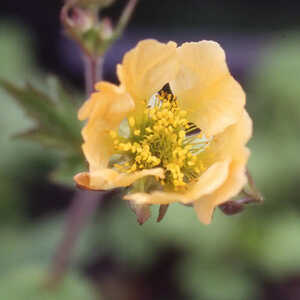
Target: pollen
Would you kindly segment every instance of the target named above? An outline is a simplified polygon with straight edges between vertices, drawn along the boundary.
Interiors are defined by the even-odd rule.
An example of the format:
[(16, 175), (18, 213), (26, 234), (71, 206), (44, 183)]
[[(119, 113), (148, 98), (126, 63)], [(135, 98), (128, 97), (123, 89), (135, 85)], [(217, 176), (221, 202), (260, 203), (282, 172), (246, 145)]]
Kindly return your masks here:
[[(164, 190), (175, 191), (184, 191), (189, 183), (198, 178), (203, 171), (207, 168), (202, 156), (205, 149), (208, 145), (209, 141), (202, 132), (199, 135), (199, 129), (193, 124), (188, 121), (186, 111), (179, 108), (176, 96), (171, 93), (161, 90), (155, 97), (155, 104), (146, 106), (142, 117), (137, 118), (131, 117), (128, 119), (129, 129), (129, 134), (126, 138), (114, 131), (110, 131), (110, 135), (112, 139), (115, 152), (123, 158), (123, 163), (119, 163), (114, 165), (118, 170), (128, 173), (132, 173), (138, 170), (160, 167), (165, 170), (165, 179), (156, 179), (158, 183), (162, 186)], [(197, 135), (191, 135), (195, 130), (197, 130)]]

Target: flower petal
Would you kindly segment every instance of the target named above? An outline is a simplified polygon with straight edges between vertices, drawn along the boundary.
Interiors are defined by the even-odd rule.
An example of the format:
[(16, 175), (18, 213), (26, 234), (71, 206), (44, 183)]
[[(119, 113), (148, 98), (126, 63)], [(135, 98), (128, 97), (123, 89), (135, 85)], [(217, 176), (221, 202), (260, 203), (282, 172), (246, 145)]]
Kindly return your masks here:
[(224, 161), (219, 161), (215, 163), (211, 166), (200, 176), (198, 180), (195, 184), (191, 186), (190, 190), (185, 194), (187, 200), (181, 201), (186, 204), (193, 202), (203, 196), (209, 194), (213, 192), (221, 186), (225, 181), (227, 179), (230, 160)]
[(103, 169), (93, 172), (88, 173), (86, 172), (80, 173), (75, 176), (74, 179), (77, 183), (81, 187), (93, 190), (104, 190), (111, 189), (119, 187), (126, 187), (130, 185), (139, 179), (148, 176), (156, 176), (162, 178), (164, 177), (163, 169), (159, 168), (141, 170), (134, 173), (129, 174), (125, 173), (119, 173), (112, 169)]
[(79, 112), (79, 117), (82, 119), (89, 118), (87, 123), (83, 129), (82, 134), (85, 142), (82, 147), (86, 158), (89, 163), (90, 171), (94, 171), (106, 167), (108, 163), (109, 158), (112, 154), (113, 150), (111, 139), (109, 135), (109, 130), (113, 130), (117, 129), (121, 122), (134, 108), (134, 104), (129, 96), (122, 88), (106, 82), (101, 82), (95, 87), (101, 91), (93, 93), (91, 97), (83, 106)]
[(107, 167), (110, 158), (113, 153), (113, 144), (110, 136), (107, 130), (86, 130), (84, 134), (86, 142), (82, 145), (82, 149), (87, 160), (89, 164), (89, 168), (90, 172), (96, 171), (100, 168), (104, 168)]
[(133, 201), (138, 204), (169, 204), (175, 202), (181, 202), (186, 198), (183, 194), (167, 192), (160, 191), (156, 191), (152, 193), (138, 193), (128, 194), (124, 196), (125, 201), (126, 200)]
[(252, 134), (252, 121), (245, 109), (237, 123), (226, 128), (224, 132), (215, 136), (212, 141), (206, 154), (213, 160), (221, 160), (232, 156), (232, 161), (230, 164), (228, 177), (222, 186), (212, 193), (203, 197), (194, 203), (194, 207), (197, 213), (199, 220), (206, 224), (210, 224), (215, 207), (229, 200), (238, 194), (247, 182), (247, 178), (245, 173), (246, 169), (246, 165), (250, 152), (245, 146)]
[(135, 101), (138, 106), (145, 101), (149, 100), (152, 95), (160, 90), (162, 87), (176, 76), (177, 69), (176, 50), (176, 43), (172, 42), (165, 44), (159, 42), (155, 40), (145, 40), (138, 43), (136, 47), (125, 55), (123, 60), (122, 65), (118, 65), (117, 70), (118, 76), (121, 83), (126, 89)]
[(244, 109), (237, 123), (226, 128), (225, 131), (213, 137), (208, 149), (207, 154), (209, 156), (214, 160), (223, 160), (229, 156), (234, 157), (239, 154), (240, 150), (242, 152), (244, 147), (252, 135), (252, 121), (247, 112)]
[(79, 118), (83, 119), (84, 118), (89, 117), (89, 122), (86, 130), (89, 130), (89, 127), (92, 127), (97, 130), (101, 128), (102, 129), (114, 129), (118, 127), (121, 122), (134, 108), (134, 103), (128, 94), (124, 90), (123, 88), (107, 82), (99, 82), (96, 87), (99, 91), (92, 94), (90, 100), (87, 101), (79, 111)]
[(217, 189), (223, 184), (227, 177), (228, 174), (229, 160), (221, 162), (217, 162), (214, 164), (205, 172), (202, 175), (195, 184), (191, 186), (189, 190), (185, 193), (164, 192), (160, 191), (156, 191), (148, 194), (142, 193), (129, 194), (124, 197), (125, 200), (130, 200), (140, 204), (169, 204), (175, 202), (180, 202), (185, 204), (193, 202), (198, 199), (202, 196), (213, 192)]
[(218, 43), (210, 41), (203, 41), (196, 43), (185, 43), (178, 48), (179, 64), (180, 68), (175, 80), (171, 81), (170, 85), (172, 90), (178, 98), (178, 101), (181, 107), (186, 110), (189, 114), (188, 118), (208, 135), (214, 135), (222, 131), (228, 126), (235, 123), (239, 118), (245, 103), (245, 94), (238, 82), (231, 76), (226, 63), (225, 54), (223, 50)]
[(247, 182), (246, 171), (246, 165), (250, 152), (245, 146), (235, 157), (231, 163), (229, 169), (229, 174), (226, 180), (223, 185), (212, 193), (204, 196), (198, 200), (194, 203), (194, 207), (197, 213), (199, 220), (205, 224), (210, 224), (211, 220), (215, 207), (229, 200), (240, 192), (243, 187)]

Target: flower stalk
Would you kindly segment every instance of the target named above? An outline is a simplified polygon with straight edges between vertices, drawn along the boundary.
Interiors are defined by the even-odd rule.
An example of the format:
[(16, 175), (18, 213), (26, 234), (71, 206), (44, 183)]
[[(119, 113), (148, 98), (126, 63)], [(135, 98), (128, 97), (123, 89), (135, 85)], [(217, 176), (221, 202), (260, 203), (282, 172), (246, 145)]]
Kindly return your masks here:
[(64, 231), (63, 236), (57, 247), (52, 263), (50, 267), (50, 271), (46, 286), (50, 288), (54, 288), (62, 281), (70, 263), (72, 255), (72, 252), (82, 230), (88, 222), (90, 218), (95, 211), (101, 200), (104, 198), (102, 194), (84, 191), (76, 192), (71, 205), (68, 212)]
[[(66, 33), (79, 47), (83, 55), (85, 83), (87, 95), (89, 96), (93, 93), (95, 84), (102, 80), (103, 72), (103, 59), (104, 55), (113, 42), (121, 35), (128, 23), (137, 4), (137, 0), (130, 0), (125, 8), (114, 31), (108, 18), (99, 19), (99, 14), (101, 9), (112, 4), (115, 0), (67, 0), (62, 8), (60, 16), (61, 22)], [(50, 288), (56, 287), (63, 279), (71, 260), (72, 252), (82, 230), (87, 224), (101, 201), (105, 199), (110, 192), (91, 192), (79, 190), (75, 195), (68, 212), (63, 236), (57, 247), (51, 266), (46, 286)]]
[(139, 0), (129, 0), (122, 13), (115, 27), (112, 24), (110, 18), (101, 16), (101, 10), (105, 7), (110, 5), (115, 1), (94, 0), (96, 1), (72, 0), (67, 0), (62, 8), (60, 16), (61, 22), (67, 35), (79, 46), (83, 54), (93, 60), (104, 55), (104, 54), (116, 39), (121, 36), (131, 18), (138, 1)]
[(84, 56), (83, 58), (84, 64), (85, 80), (85, 84), (86, 92), (88, 96), (94, 91), (94, 87), (97, 82), (101, 80), (102, 80), (103, 74), (103, 56), (96, 57)]

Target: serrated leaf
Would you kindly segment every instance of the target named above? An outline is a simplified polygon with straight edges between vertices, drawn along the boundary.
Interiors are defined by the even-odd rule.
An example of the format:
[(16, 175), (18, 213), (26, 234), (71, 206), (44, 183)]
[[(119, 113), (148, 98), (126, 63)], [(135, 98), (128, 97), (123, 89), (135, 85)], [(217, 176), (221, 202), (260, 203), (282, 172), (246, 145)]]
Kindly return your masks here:
[(83, 156), (81, 152), (81, 124), (77, 117), (77, 105), (72, 101), (72, 97), (60, 84), (56, 78), (51, 77), (48, 81), (48, 85), (45, 91), (39, 90), (29, 84), (23, 87), (19, 87), (5, 80), (0, 80), (0, 86), (9, 94), (14, 97), (17, 102), (23, 109), (31, 119), (35, 122), (36, 126), (15, 136), (31, 140), (40, 144), (46, 147), (58, 150), (62, 158), (62, 161), (58, 169), (50, 176), (54, 181), (64, 184), (73, 184), (73, 176), (78, 172), (84, 170), (84, 165)]
[(21, 138), (37, 142), (42, 145), (49, 148), (62, 149), (65, 151), (73, 151), (73, 149), (72, 145), (67, 145), (66, 142), (50, 135), (42, 128), (35, 128), (19, 134), (18, 134), (13, 137), (20, 138)]
[(67, 106), (64, 97), (58, 98), (57, 104), (45, 93), (35, 88), (29, 84), (23, 87), (18, 87), (8, 81), (0, 80), (0, 86), (6, 90), (9, 94), (15, 98), (15, 99), (25, 111), (37, 124), (36, 128), (24, 134), (27, 138), (31, 137), (31, 138), (49, 146), (51, 145), (55, 147), (59, 145), (66, 150), (70, 150), (79, 152), (81, 142), (80, 129), (80, 124), (76, 117), (77, 114), (75, 110), (71, 105)]

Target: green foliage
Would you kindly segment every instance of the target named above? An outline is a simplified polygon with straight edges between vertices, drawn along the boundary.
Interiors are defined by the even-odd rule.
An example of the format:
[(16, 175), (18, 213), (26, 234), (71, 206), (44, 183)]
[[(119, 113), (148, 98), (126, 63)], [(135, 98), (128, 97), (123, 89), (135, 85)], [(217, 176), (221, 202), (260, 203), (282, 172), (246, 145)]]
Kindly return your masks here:
[[(80, 276), (73, 270), (68, 273), (62, 284), (57, 287), (53, 292), (43, 288), (46, 281), (48, 268), (62, 234), (61, 229), (64, 225), (64, 218), (57, 217), (38, 221), (40, 222), (22, 228), (18, 227), (13, 227), (1, 228), (0, 235), (0, 263), (1, 267), (0, 272), (0, 299), (14, 299), (18, 300), (25, 299), (33, 300), (38, 299), (60, 299), (64, 300), (77, 299), (94, 299), (91, 286)], [(90, 235), (89, 230), (85, 230), (82, 234), (74, 252), (73, 259), (73, 263), (78, 267), (82, 258), (86, 256), (86, 247)]]
[[(72, 178), (76, 172), (83, 169), (84, 162), (80, 146), (82, 141), (80, 132), (81, 130), (81, 124), (77, 118), (77, 114), (78, 104), (73, 100), (74, 96), (66, 91), (54, 77), (50, 77), (46, 86), (41, 87), (41, 83), (37, 84), (41, 88), (37, 88), (30, 84), (21, 87), (13, 83), (16, 80), (10, 81), (0, 78), (0, 87), (16, 100), (19, 106), (24, 110), (31, 121), (29, 124), (35, 123), (28, 130), (28, 125), (19, 131), (22, 133), (13, 132), (15, 135), (38, 143), (47, 148), (52, 148), (57, 157), (62, 161), (57, 169), (50, 177), (55, 181), (65, 184), (73, 184)], [(8, 41), (5, 41), (4, 53), (8, 53), (7, 45)], [(4, 73), (1, 77), (7, 77), (11, 78), (14, 76)], [(16, 119), (17, 125), (20, 121)], [(12, 43), (12, 48), (14, 47), (14, 43)], [(12, 119), (12, 114), (9, 118)], [(30, 69), (35, 69), (28, 67)]]
[[(35, 224), (21, 228), (16, 226), (12, 227), (2, 228), (0, 232), (0, 241), (1, 245), (0, 250), (0, 266), (1, 264), (0, 276), (4, 276), (8, 270), (17, 268), (31, 264), (43, 265), (47, 268), (53, 257), (56, 247), (62, 236), (62, 229), (65, 223), (64, 217), (55, 217), (42, 220)], [(89, 229), (82, 232), (82, 233), (73, 255), (73, 263), (76, 265), (80, 264), (82, 257), (85, 257), (87, 252), (87, 245), (89, 241), (91, 233)]]
[(78, 153), (81, 142), (80, 129), (80, 124), (76, 117), (77, 113), (73, 105), (66, 105), (66, 100), (63, 96), (57, 99), (60, 100), (56, 103), (45, 93), (28, 84), (24, 87), (20, 88), (5, 80), (0, 80), (0, 86), (6, 90), (10, 95), (14, 97), (29, 116), (31, 118), (37, 123), (36, 127), (25, 133), (21, 134), (21, 136), (37, 141), (46, 146), (62, 149), (65, 151)]
[[(0, 88), (0, 143), (1, 147), (0, 170), (0, 224), (8, 222), (12, 223), (20, 221), (24, 214), (25, 203), (28, 199), (28, 186), (33, 182), (42, 178), (52, 169), (57, 162), (57, 157), (49, 151), (43, 151), (40, 146), (17, 139), (11, 138), (15, 135), (22, 131), (26, 131), (33, 125), (31, 119), (25, 118), (21, 109), (5, 91)], [(5, 78), (11, 81), (20, 83), (25, 78), (30, 81), (39, 82), (34, 78), (40, 78), (40, 73), (36, 66), (33, 53), (31, 35), (22, 27), (15, 24), (10, 24), (2, 19), (0, 27), (0, 62), (1, 66), (0, 71), (0, 78)], [(20, 51), (20, 45), (22, 45), (22, 51)]]
[(61, 285), (54, 289), (45, 288), (45, 280), (47, 275), (44, 266), (36, 265), (28, 265), (23, 267), (13, 270), (5, 274), (0, 280), (0, 299), (21, 300), (21, 299), (36, 300), (71, 300), (69, 299), (80, 300), (84, 299), (89, 300), (95, 299), (91, 288), (87, 282), (75, 274), (69, 274)]
[[(276, 41), (262, 53), (261, 59), (253, 69), (245, 89), (248, 96), (248, 105), (255, 124), (254, 137), (250, 144), (251, 151), (250, 170), (265, 198), (263, 206), (250, 206), (240, 215), (229, 217), (223, 215), (217, 210), (212, 224), (208, 226), (200, 224), (192, 208), (176, 204), (170, 205), (168, 212), (162, 222), (157, 224), (154, 217), (158, 215), (158, 207), (152, 207), (152, 216), (146, 224), (139, 226), (126, 201), (121, 201), (116, 205), (103, 210), (93, 225), (82, 234), (73, 258), (74, 266), (78, 267), (96, 257), (109, 254), (113, 260), (120, 262), (131, 270), (142, 272), (158, 261), (160, 252), (171, 247), (183, 254), (175, 264), (172, 275), (181, 290), (192, 299), (215, 300), (243, 300), (259, 298), (262, 279), (282, 278), (299, 272), (300, 223), (299, 184), (300, 169), (299, 150), (300, 87), (299, 83), (300, 65), (300, 40), (293, 36), (291, 40), (287, 39)], [(14, 222), (24, 211), (23, 203), (27, 184), (42, 177), (61, 162), (61, 169), (56, 169), (52, 176), (62, 182), (69, 182), (72, 175), (82, 168), (82, 157), (79, 153), (80, 135), (80, 126), (76, 118), (76, 109), (69, 96), (52, 77), (44, 89), (28, 86), (23, 88), (4, 82), (6, 88), (34, 118), (38, 134), (29, 134), (30, 138), (60, 151), (49, 151), (19, 139), (10, 140), (9, 136), (32, 129), (33, 124), (7, 94), (1, 91), (0, 130), (1, 155), (0, 164), (0, 189), (1, 193), (0, 210), (1, 221), (0, 242), (0, 299), (78, 299), (89, 299), (85, 282), (72, 274), (57, 295), (40, 294), (44, 273), (62, 233), (63, 219), (57, 217), (47, 221), (38, 220), (30, 226), (24, 219)], [(0, 25), (0, 48), (1, 77), (16, 83), (27, 74), (37, 77), (38, 72), (28, 47), (30, 41), (24, 40), (15, 28), (10, 29), (8, 38), (2, 34)], [(19, 59), (18, 44), (22, 42), (24, 59)]]

